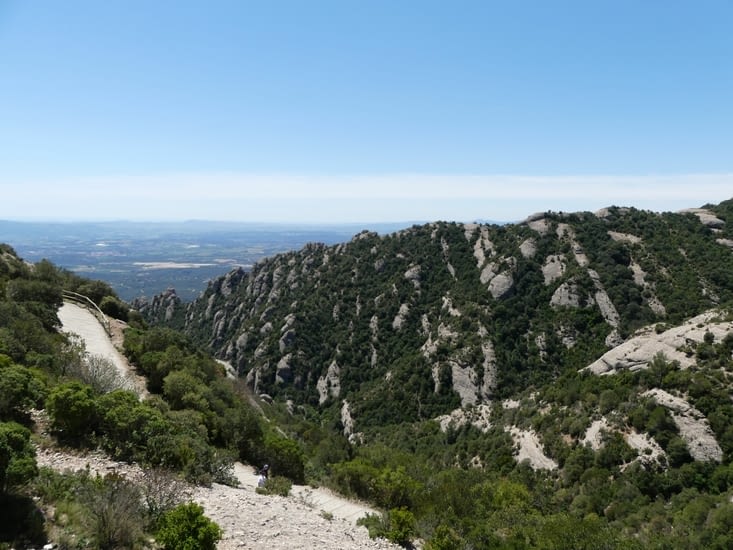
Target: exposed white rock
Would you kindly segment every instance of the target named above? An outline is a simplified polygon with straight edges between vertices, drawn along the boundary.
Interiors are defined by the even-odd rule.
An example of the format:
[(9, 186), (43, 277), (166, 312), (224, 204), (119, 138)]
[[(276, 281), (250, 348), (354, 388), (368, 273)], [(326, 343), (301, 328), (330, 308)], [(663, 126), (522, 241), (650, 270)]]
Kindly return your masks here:
[(495, 273), (496, 263), (491, 262), (484, 266), (480, 274), (480, 281), (483, 285), (487, 283), (497, 274)]
[[(604, 207), (595, 212), (595, 216), (602, 219), (609, 217), (611, 213), (611, 207)], [(628, 207), (618, 207), (617, 209), (619, 214), (624, 215), (630, 211)]]
[(631, 261), (630, 268), (632, 272), (635, 284), (642, 287), (650, 292), (652, 296), (646, 301), (653, 312), (659, 315), (666, 315), (666, 308), (657, 297), (654, 293), (653, 286), (646, 281), (646, 274), (638, 263)]
[(544, 284), (547, 286), (563, 275), (566, 269), (565, 257), (561, 255), (550, 255), (545, 260), (545, 262), (542, 267), (542, 271), (544, 278)]
[(279, 350), (281, 354), (292, 347), (295, 342), (296, 338), (296, 331), (293, 329), (289, 329), (282, 335), (278, 342), (279, 346)]
[(535, 239), (530, 238), (521, 243), (520, 247), (520, 251), (524, 258), (532, 258), (536, 254), (537, 250), (537, 245)]
[(291, 313), (290, 313), (284, 318), (284, 322), (283, 325), (280, 329), (280, 332), (283, 333), (290, 329), (294, 324), (296, 320), (296, 318), (295, 314)]
[(716, 240), (717, 243), (730, 248), (733, 248), (733, 240), (721, 238)]
[(589, 445), (595, 451), (599, 450), (602, 446), (602, 442), (603, 432), (609, 430), (609, 425), (607, 419), (604, 417), (599, 420), (593, 421), (587, 430), (582, 441), (583, 445)]
[[(493, 393), (496, 388), (497, 373), (496, 358), (495, 351), (492, 342), (489, 340), (484, 340), (481, 345), (483, 357), (483, 378), (481, 386), (479, 389), (482, 399), (488, 399)], [(478, 333), (481, 334), (481, 329)]]
[(378, 338), (378, 318), (376, 314), (371, 317), (369, 325), (372, 339), (372, 341), (376, 341)]
[(413, 284), (415, 288), (420, 288), (420, 279), (421, 269), (420, 265), (412, 265), (404, 274), (404, 278), (408, 280)]
[(615, 327), (606, 337), (604, 341), (606, 346), (610, 348), (616, 347), (622, 344), (624, 340), (620, 333), (620, 331)]
[(423, 314), (421, 317), (421, 334), (425, 335), (429, 335), (430, 329), (430, 323), (427, 314)]
[(343, 434), (348, 437), (353, 434), (354, 422), (350, 412), (350, 406), (347, 400), (344, 400), (340, 411), (340, 416), (341, 422), (344, 427)]
[(578, 337), (577, 335), (577, 331), (572, 327), (564, 325), (560, 325), (556, 330), (556, 334), (561, 340), (564, 346), (568, 349), (574, 347), (577, 342)]
[(495, 299), (499, 299), (505, 297), (513, 290), (514, 284), (514, 280), (511, 271), (505, 271), (495, 276), (489, 283), (488, 290)]
[(422, 353), (424, 357), (428, 358), (436, 353), (438, 341), (433, 339), (431, 333), (429, 333), (425, 342), (420, 348)]
[(544, 219), (545, 219), (547, 213), (543, 212), (536, 212), (532, 214), (531, 214), (525, 219), (523, 223), (529, 224), (530, 223)]
[(536, 335), (534, 339), (535, 343), (538, 349), (540, 359), (545, 360), (547, 356), (547, 338), (545, 333), (541, 333)]
[(618, 328), (620, 321), (620, 316), (614, 305), (603, 287), (599, 277), (596, 271), (589, 269), (588, 273), (593, 281), (596, 288), (596, 292), (594, 296), (596, 302), (606, 322), (614, 328)]
[(292, 359), (292, 354), (287, 354), (280, 359), (277, 365), (276, 370), (276, 376), (275, 380), (277, 384), (282, 384), (290, 382), (292, 378), (292, 368), (290, 362)]
[(501, 404), (503, 409), (508, 410), (516, 409), (520, 407), (520, 402), (517, 400), (509, 399), (505, 399)]
[(707, 420), (702, 413), (682, 398), (673, 395), (659, 388), (655, 388), (643, 393), (642, 395), (651, 397), (660, 405), (669, 409), (672, 417), (680, 432), (680, 436), (686, 443), (691, 456), (697, 461), (718, 462), (722, 461), (723, 453)]
[(464, 235), (466, 239), (466, 240), (470, 241), (473, 236), (473, 235), (478, 228), (479, 228), (479, 224), (475, 223), (464, 223)]
[(615, 232), (613, 231), (609, 231), (607, 232), (611, 239), (617, 242), (622, 242), (632, 244), (636, 244), (641, 242), (641, 238), (632, 234)]
[(611, 374), (626, 369), (634, 370), (646, 368), (657, 353), (663, 354), (668, 361), (677, 361), (683, 369), (695, 364), (695, 358), (681, 350), (691, 343), (703, 342), (706, 331), (712, 333), (715, 341), (720, 341), (728, 334), (733, 332), (733, 322), (727, 321), (713, 321), (721, 313), (712, 310), (690, 319), (682, 325), (669, 329), (658, 335), (650, 328), (605, 353), (602, 357), (584, 369), (586, 369), (596, 374)]
[(446, 310), (450, 316), (457, 317), (461, 317), (461, 312), (453, 306), (452, 299), (448, 296), (443, 296), (442, 301), (443, 302), (442, 309)]
[(325, 376), (320, 376), (316, 384), (316, 387), (319, 393), (319, 405), (321, 405), (327, 401), (329, 397), (338, 398), (340, 394), (340, 369), (335, 360), (329, 365)]
[(678, 211), (681, 213), (691, 213), (697, 216), (702, 224), (712, 228), (722, 228), (725, 224), (725, 222), (719, 218), (710, 210), (701, 208), (690, 208)]
[(624, 434), (624, 438), (627, 444), (639, 453), (637, 460), (644, 463), (651, 463), (658, 462), (666, 454), (658, 443), (649, 435), (645, 433), (639, 433), (632, 429), (632, 430)]
[(571, 281), (567, 281), (559, 286), (552, 295), (550, 302), (551, 306), (556, 307), (571, 307), (576, 308), (580, 307), (581, 303), (580, 297), (578, 291), (577, 285)]
[(508, 431), (509, 431), (515, 443), (519, 447), (514, 459), (519, 463), (526, 460), (534, 470), (554, 470), (558, 468), (558, 464), (552, 459), (545, 455), (538, 437), (534, 431), (530, 431), (522, 430), (513, 425)]
[(634, 283), (638, 286), (643, 287), (647, 285), (645, 280), (646, 274), (638, 263), (632, 261), (629, 267), (632, 271)]
[(403, 325), (410, 308), (408, 304), (402, 303), (397, 314), (393, 320), (392, 325), (393, 330), (400, 330)]
[(438, 335), (439, 339), (447, 340), (458, 337), (459, 333), (448, 326), (442, 323), (440, 323), (438, 327)]
[(486, 258), (494, 255), (495, 251), (493, 243), (490, 241), (488, 229), (486, 226), (481, 226), (479, 237), (474, 245), (474, 256), (477, 260), (477, 267), (480, 269), (486, 261)]
[(461, 397), (461, 406), (464, 407), (476, 404), (478, 400), (477, 395), (477, 376), (473, 366), (462, 365), (454, 361), (450, 361), (453, 390)]
[(531, 229), (535, 231), (541, 235), (546, 235), (550, 230), (550, 222), (545, 218), (543, 213), (541, 219), (536, 219), (528, 221), (528, 225)]
[(491, 424), (490, 420), (491, 414), (491, 406), (488, 404), (480, 404), (466, 409), (461, 408), (453, 410), (450, 414), (440, 416), (434, 419), (439, 423), (442, 432), (447, 432), (449, 428), (458, 429), (469, 423), (485, 433), (491, 428)]

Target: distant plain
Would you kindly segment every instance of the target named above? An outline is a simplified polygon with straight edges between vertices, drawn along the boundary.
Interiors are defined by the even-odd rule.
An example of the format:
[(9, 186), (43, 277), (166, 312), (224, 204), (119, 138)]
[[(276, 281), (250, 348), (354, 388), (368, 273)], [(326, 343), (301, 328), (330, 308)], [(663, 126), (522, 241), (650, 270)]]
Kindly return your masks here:
[(260, 259), (280, 253), (299, 249), (310, 242), (320, 242), (329, 245), (347, 241), (362, 230), (388, 233), (410, 226), (412, 222), (385, 224), (296, 225), (198, 221), (180, 222), (28, 222), (0, 221), (0, 241), (11, 245), (22, 258), (33, 263), (45, 258), (57, 265), (83, 276), (108, 282), (123, 300), (129, 301), (142, 296), (151, 297), (172, 287), (184, 301), (191, 301), (206, 288), (209, 281), (237, 267), (249, 268)]

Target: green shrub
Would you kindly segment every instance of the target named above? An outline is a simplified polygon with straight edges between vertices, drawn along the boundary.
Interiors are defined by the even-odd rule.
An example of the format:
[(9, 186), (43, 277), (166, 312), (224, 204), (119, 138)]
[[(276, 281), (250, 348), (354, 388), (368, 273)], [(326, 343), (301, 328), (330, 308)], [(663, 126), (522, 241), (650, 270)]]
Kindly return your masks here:
[(35, 459), (35, 452), (30, 442), (30, 431), (19, 424), (12, 422), (8, 423), (0, 423), (0, 493), (4, 493), (31, 480), (38, 473)]
[(85, 485), (79, 496), (80, 501), (87, 511), (84, 520), (85, 529), (98, 548), (135, 548), (143, 538), (144, 512), (140, 490), (135, 484), (116, 474), (109, 474), (103, 478), (98, 476)]
[(0, 418), (16, 418), (28, 409), (37, 406), (43, 402), (45, 387), (43, 380), (29, 369), (21, 366), (12, 365), (4, 368), (0, 367)]
[(405, 547), (411, 546), (411, 539), (416, 535), (416, 521), (412, 512), (404, 508), (390, 510), (389, 515), (389, 529), (387, 536), (388, 540)]
[[(46, 541), (43, 513), (39, 510), (33, 499), (23, 495), (5, 494), (0, 494), (0, 509), (2, 513), (0, 517), (0, 548), (26, 548), (41, 547)], [(9, 543), (11, 546), (6, 546), (2, 543)]]
[(46, 402), (46, 408), (52, 420), (52, 427), (68, 438), (82, 438), (88, 435), (94, 428), (96, 421), (96, 406), (94, 393), (91, 387), (78, 382), (69, 382), (58, 386), (51, 391)]
[(292, 487), (292, 482), (287, 478), (283, 476), (273, 476), (266, 480), (264, 487), (259, 487), (256, 489), (256, 493), (269, 495), (273, 494), (283, 496), (288, 496)]
[(416, 534), (416, 521), (413, 513), (404, 508), (390, 510), (388, 514), (367, 514), (358, 520), (356, 525), (365, 526), (368, 530), (370, 538), (386, 538), (390, 541), (405, 547), (411, 547), (411, 540)]
[(368, 531), (370, 538), (386, 538), (389, 528), (389, 517), (385, 514), (373, 514), (367, 513), (365, 516), (357, 520), (357, 525), (366, 527)]
[(287, 477), (297, 483), (303, 483), (305, 475), (305, 458), (302, 450), (296, 441), (273, 435), (268, 435), (265, 439), (264, 459), (277, 474)]
[(425, 550), (461, 550), (463, 547), (463, 541), (459, 534), (453, 529), (445, 525), (439, 525), (435, 530), (432, 537), (425, 545)]
[(106, 315), (126, 322), (129, 316), (129, 307), (117, 298), (113, 296), (105, 296), (101, 301), (99, 306), (102, 312)]
[(157, 536), (157, 540), (165, 550), (215, 550), (216, 544), (220, 539), (222, 534), (220, 527), (204, 515), (204, 509), (196, 503), (181, 504), (163, 515), (161, 519), (160, 526)]

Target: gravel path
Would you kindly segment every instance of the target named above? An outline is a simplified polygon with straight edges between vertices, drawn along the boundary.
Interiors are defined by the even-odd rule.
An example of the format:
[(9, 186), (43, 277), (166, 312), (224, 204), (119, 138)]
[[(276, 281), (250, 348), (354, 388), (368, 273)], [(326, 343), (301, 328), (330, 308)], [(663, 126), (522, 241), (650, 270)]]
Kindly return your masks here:
[[(222, 526), (224, 535), (218, 546), (219, 550), (254, 549), (282, 550), (299, 549), (385, 550), (401, 548), (383, 540), (369, 539), (366, 528), (356, 526), (355, 521), (367, 513), (377, 513), (374, 509), (363, 504), (347, 500), (325, 489), (294, 485), (289, 497), (262, 495), (256, 493), (257, 478), (252, 467), (236, 462), (234, 472), (240, 483), (237, 488), (216, 484), (209, 488), (191, 487), (193, 500), (202, 505), (206, 515)], [(98, 320), (87, 310), (74, 304), (66, 303), (58, 310), (64, 332), (72, 332), (83, 338), (88, 352), (108, 358), (123, 376), (139, 385), (139, 380), (125, 359), (115, 347)], [(88, 468), (101, 475), (113, 470), (137, 480), (141, 474), (139, 467), (113, 461), (99, 452), (81, 456), (50, 449), (38, 449), (38, 464), (62, 471)]]
[(94, 315), (85, 308), (67, 301), (58, 309), (58, 316), (62, 326), (62, 332), (73, 333), (81, 337), (85, 344), (87, 352), (91, 355), (96, 355), (104, 357), (112, 363), (122, 377), (138, 395), (147, 395), (144, 379), (137, 375), (126, 359), (115, 346), (105, 330)]

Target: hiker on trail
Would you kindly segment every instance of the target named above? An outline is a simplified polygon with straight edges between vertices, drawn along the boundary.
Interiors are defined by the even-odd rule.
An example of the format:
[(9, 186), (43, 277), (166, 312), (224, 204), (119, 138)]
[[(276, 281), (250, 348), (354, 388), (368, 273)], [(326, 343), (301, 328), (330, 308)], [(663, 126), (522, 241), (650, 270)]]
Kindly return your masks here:
[(261, 470), (259, 472), (258, 483), (258, 487), (264, 487), (265, 483), (268, 478), (269, 474), (269, 465), (265, 464)]

